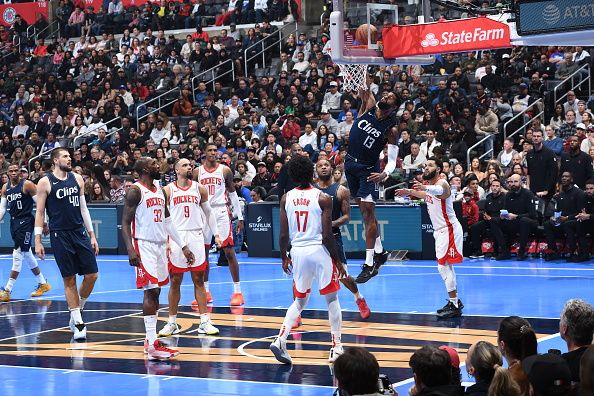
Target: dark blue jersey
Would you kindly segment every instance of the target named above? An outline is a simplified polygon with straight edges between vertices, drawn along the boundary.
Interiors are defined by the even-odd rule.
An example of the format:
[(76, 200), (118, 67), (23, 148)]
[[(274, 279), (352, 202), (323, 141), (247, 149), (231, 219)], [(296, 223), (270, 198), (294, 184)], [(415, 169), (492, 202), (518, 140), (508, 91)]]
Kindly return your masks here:
[[(343, 215), (340, 203), (338, 199), (337, 194), (340, 185), (339, 183), (335, 183), (325, 188), (321, 188), (320, 186), (316, 185), (318, 189), (332, 197), (332, 221), (335, 221)], [(340, 227), (333, 227), (332, 229), (333, 233), (337, 233), (340, 234)]]
[(61, 180), (57, 178), (51, 173), (47, 175), (51, 188), (46, 203), (46, 209), (49, 220), (49, 231), (70, 230), (79, 229), (84, 225), (80, 208), (80, 187), (73, 173), (68, 172), (66, 180)]
[(33, 200), (32, 196), (24, 192), (24, 185), (26, 180), (22, 179), (14, 188), (10, 183), (7, 184), (6, 195), (8, 206), (8, 212), (10, 213), (11, 219), (23, 219), (32, 217), (33, 204)]
[(373, 165), (379, 161), (379, 157), (386, 143), (386, 132), (396, 124), (397, 120), (392, 114), (382, 120), (378, 120), (375, 115), (376, 111), (375, 106), (355, 121), (350, 131), (348, 149), (347, 154), (355, 159), (359, 162), (366, 165)]

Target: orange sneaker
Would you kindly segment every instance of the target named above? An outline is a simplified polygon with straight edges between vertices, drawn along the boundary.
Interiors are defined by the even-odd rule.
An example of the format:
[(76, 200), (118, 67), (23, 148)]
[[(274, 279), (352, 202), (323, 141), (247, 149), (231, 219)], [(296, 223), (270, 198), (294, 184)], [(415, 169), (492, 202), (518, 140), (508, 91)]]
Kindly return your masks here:
[[(213, 302), (213, 298), (211, 292), (207, 290), (206, 295), (207, 304), (211, 304)], [(197, 301), (195, 300), (193, 300), (191, 304), (191, 305), (196, 306), (198, 305)]]
[(292, 327), (292, 329), (299, 328), (302, 324), (302, 320), (301, 316), (298, 316), (298, 317)]
[(231, 297), (230, 306), (240, 306), (244, 304), (244, 299), (242, 293), (233, 293)]
[(371, 312), (364, 298), (360, 298), (356, 300), (356, 303), (359, 309), (361, 318), (364, 320), (369, 318)]

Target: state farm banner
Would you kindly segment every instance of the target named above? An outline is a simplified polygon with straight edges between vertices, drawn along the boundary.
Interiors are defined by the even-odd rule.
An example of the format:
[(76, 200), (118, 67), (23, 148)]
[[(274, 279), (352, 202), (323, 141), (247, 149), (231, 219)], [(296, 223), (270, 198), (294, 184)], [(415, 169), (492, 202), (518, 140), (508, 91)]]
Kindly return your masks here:
[(440, 54), (445, 53), (504, 48), (511, 47), (510, 33), (508, 25), (483, 17), (415, 25), (395, 25), (383, 29), (382, 36), (384, 58), (395, 58), (407, 56)]
[(31, 2), (29, 3), (24, 3), (6, 4), (0, 5), (0, 24), (7, 26), (11, 26), (14, 22), (16, 15), (19, 15), (30, 25), (35, 23), (38, 15), (43, 15), (47, 21), (48, 17), (48, 2)]

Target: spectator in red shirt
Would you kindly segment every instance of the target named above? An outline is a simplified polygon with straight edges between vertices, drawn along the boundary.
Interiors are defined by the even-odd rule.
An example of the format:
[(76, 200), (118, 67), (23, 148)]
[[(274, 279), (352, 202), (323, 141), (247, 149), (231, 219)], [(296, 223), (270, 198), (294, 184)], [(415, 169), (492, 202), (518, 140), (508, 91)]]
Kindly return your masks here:
[(466, 191), (463, 193), (462, 208), (463, 217), (466, 218), (468, 226), (470, 226), (478, 222), (479, 218), (479, 209), (477, 203), (473, 199), (474, 194), (470, 191)]
[(301, 135), (301, 129), (299, 125), (295, 121), (295, 115), (289, 114), (285, 123), (282, 128), (281, 132), (283, 137), (285, 141), (289, 142), (293, 137), (298, 140)]
[(202, 27), (198, 26), (197, 28), (196, 26), (196, 32), (192, 33), (192, 38), (194, 41), (199, 40), (197, 41), (207, 42), (205, 43), (209, 42), (209, 37), (208, 33), (204, 32), (203, 33)]

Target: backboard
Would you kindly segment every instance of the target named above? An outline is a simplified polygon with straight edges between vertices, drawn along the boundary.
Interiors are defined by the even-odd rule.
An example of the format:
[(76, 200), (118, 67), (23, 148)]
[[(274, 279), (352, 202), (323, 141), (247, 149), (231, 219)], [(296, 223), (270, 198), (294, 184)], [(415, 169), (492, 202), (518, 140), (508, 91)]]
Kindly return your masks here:
[[(434, 56), (416, 56), (403, 58), (387, 59), (383, 56), (381, 31), (383, 27), (395, 24), (416, 24), (432, 21), (430, 0), (382, 0), (371, 2), (375, 0), (333, 0), (333, 11), (330, 16), (331, 56), (334, 62), (350, 64), (373, 64), (388, 65), (392, 64), (409, 65), (423, 65), (434, 63)], [(367, 38), (363, 41), (361, 35), (357, 36), (357, 29), (365, 24), (374, 26), (377, 34), (373, 34), (372, 29), (367, 29)]]

